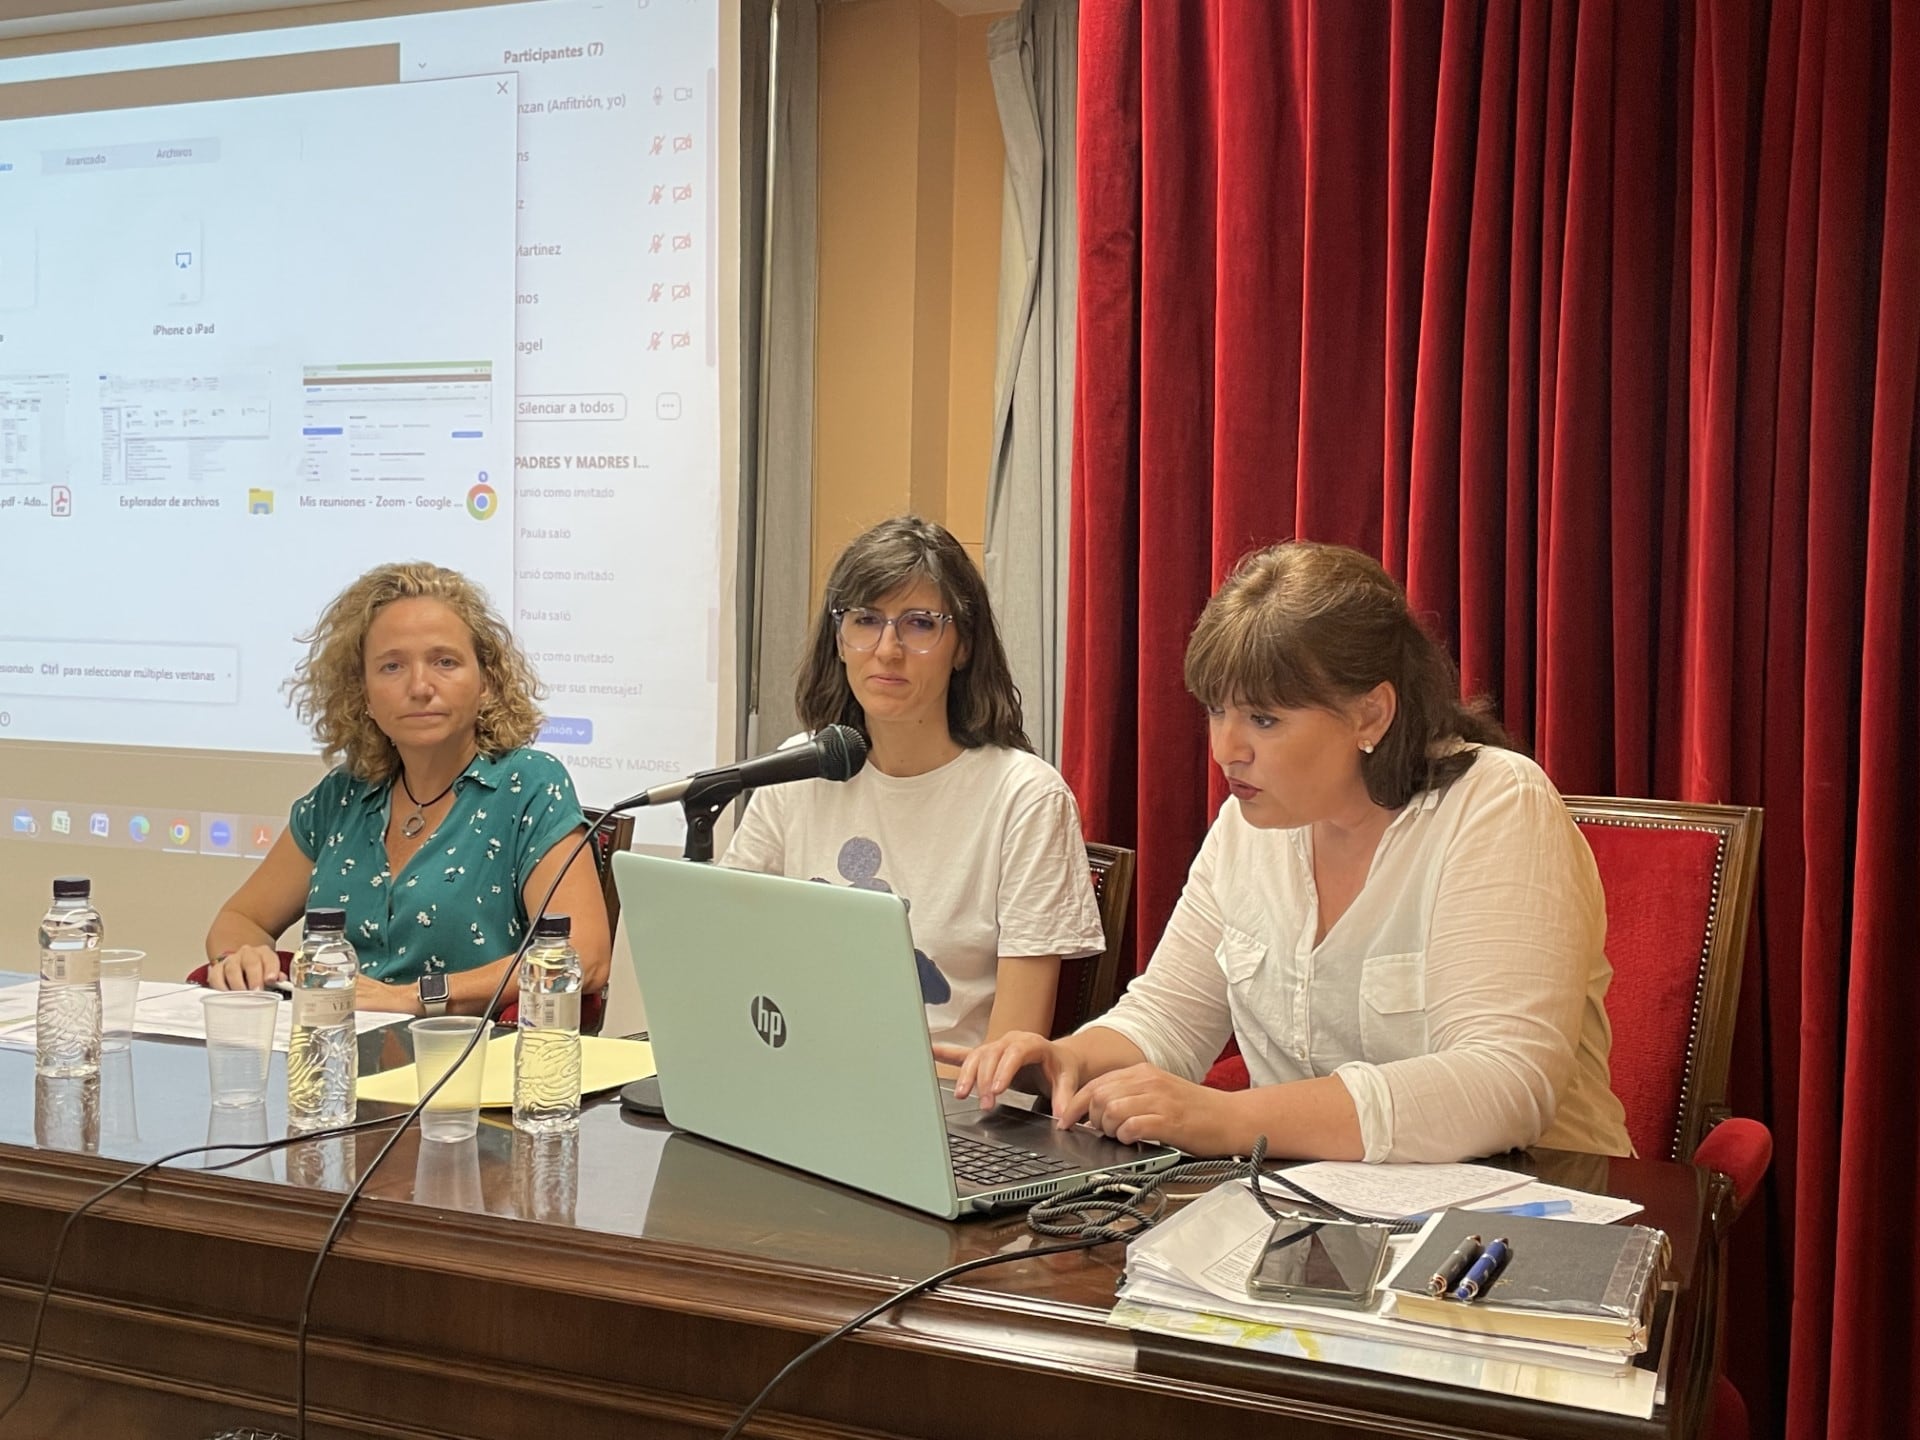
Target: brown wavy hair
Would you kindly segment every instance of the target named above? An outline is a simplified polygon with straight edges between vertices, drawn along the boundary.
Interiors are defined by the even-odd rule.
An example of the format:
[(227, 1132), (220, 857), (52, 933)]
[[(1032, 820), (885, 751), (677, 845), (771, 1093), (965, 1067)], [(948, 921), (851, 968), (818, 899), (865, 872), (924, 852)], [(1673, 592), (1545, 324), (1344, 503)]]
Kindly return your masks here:
[(1385, 808), (1398, 809), (1419, 793), (1446, 785), (1470, 768), (1475, 752), (1456, 748), (1459, 741), (1515, 749), (1484, 699), (1462, 702), (1457, 669), (1442, 645), (1418, 622), (1399, 584), (1371, 557), (1345, 546), (1290, 540), (1245, 556), (1210, 600), (1192, 632), (1185, 660), (1185, 685), (1204, 705), (1336, 711), (1386, 681), (1394, 687), (1397, 703), (1393, 719), (1371, 754), (1361, 754), (1361, 768), (1371, 799)]
[(1020, 692), (1014, 683), (983, 578), (961, 544), (942, 526), (911, 515), (882, 521), (856, 538), (842, 551), (832, 570), (796, 684), (796, 712), (810, 732), (838, 722), (866, 731), (864, 712), (848, 684), (838, 649), (834, 609), (870, 605), (916, 581), (926, 579), (939, 589), (945, 611), (952, 614), (965, 665), (956, 666), (948, 688), (947, 717), (950, 736), (966, 749), (994, 745), (1028, 751), (1034, 749), (1025, 731)]
[(301, 721), (309, 726), (327, 764), (343, 764), (356, 778), (377, 783), (392, 776), (399, 763), (392, 742), (369, 715), (364, 672), (364, 641), (374, 619), (388, 604), (407, 599), (432, 599), (447, 605), (468, 627), (487, 687), (475, 722), (478, 748), (494, 758), (533, 740), (544, 718), (537, 702), (546, 693), (504, 621), (492, 609), (483, 590), (460, 573), (422, 561), (378, 566), (350, 584), (326, 607), (311, 633), (298, 638), (309, 649), (284, 687)]

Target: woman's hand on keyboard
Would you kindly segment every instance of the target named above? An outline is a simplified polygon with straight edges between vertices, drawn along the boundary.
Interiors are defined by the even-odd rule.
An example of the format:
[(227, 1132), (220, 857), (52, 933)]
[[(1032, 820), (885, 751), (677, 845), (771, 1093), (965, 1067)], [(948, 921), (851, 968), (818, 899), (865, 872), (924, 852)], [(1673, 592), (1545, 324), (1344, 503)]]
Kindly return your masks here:
[(1057, 1125), (1069, 1123), (1059, 1118), (1070, 1098), (1082, 1087), (1081, 1062), (1067, 1046), (1032, 1032), (1012, 1031), (971, 1049), (937, 1043), (933, 1048), (935, 1060), (959, 1067), (953, 1092), (958, 1100), (978, 1093), (982, 1110), (992, 1109), (1023, 1068), (1035, 1065), (1050, 1087)]

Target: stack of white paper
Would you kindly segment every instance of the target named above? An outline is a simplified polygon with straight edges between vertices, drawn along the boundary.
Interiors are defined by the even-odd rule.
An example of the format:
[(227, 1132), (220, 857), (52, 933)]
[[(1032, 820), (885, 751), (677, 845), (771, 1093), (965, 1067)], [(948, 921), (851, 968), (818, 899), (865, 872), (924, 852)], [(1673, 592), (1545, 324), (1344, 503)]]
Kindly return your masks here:
[[(1378, 1308), (1359, 1310), (1250, 1299), (1245, 1284), (1274, 1221), (1243, 1183), (1219, 1186), (1129, 1245), (1126, 1278), (1110, 1322), (1121, 1326), (1645, 1418), (1655, 1404), (1657, 1377), (1651, 1370), (1634, 1366), (1628, 1353), (1461, 1333), (1407, 1323)], [(1374, 1176), (1342, 1175), (1318, 1165), (1297, 1171), (1313, 1192), (1356, 1213), (1393, 1214), (1417, 1180), (1413, 1176), (1379, 1174), (1382, 1169), (1469, 1172), (1426, 1176), (1435, 1186), (1413, 1203), (1431, 1208), (1434, 1196), (1498, 1184), (1469, 1198), (1491, 1205), (1531, 1184), (1523, 1177), (1481, 1167), (1366, 1167)], [(1397, 1241), (1383, 1284), (1413, 1252), (1419, 1237)], [(1631, 1204), (1588, 1195), (1595, 1214)], [(1573, 1193), (1542, 1185), (1556, 1197)]]
[[(192, 984), (142, 981), (135, 1007), (134, 1033), (205, 1041), (205, 1028), (202, 998), (211, 992)], [(0, 1047), (31, 1050), (35, 1048), (38, 981), (32, 981), (0, 989)], [(356, 1011), (356, 1028), (361, 1033), (397, 1023), (409, 1017), (398, 1012)], [(276, 1021), (274, 1049), (285, 1053), (289, 1044), (291, 1005), (282, 1003)]]

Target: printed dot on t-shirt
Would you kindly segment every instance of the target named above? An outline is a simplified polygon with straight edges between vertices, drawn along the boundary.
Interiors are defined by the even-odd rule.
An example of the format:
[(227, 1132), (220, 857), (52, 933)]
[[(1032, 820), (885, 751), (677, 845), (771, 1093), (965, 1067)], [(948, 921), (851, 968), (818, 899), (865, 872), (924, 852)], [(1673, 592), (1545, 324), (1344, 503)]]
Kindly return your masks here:
[(866, 837), (854, 836), (844, 843), (837, 858), (837, 866), (843, 878), (851, 885), (857, 888), (890, 889), (883, 882), (875, 884), (882, 860), (882, 853), (878, 843)]

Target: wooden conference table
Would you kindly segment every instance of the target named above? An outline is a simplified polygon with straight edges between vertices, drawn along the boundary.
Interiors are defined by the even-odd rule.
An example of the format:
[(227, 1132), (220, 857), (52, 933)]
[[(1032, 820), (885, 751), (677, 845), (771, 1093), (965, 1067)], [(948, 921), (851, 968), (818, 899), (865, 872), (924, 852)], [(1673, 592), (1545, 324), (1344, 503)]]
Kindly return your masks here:
[[(494, 1122), (467, 1145), (424, 1144), (408, 1133), (375, 1175), (322, 1271), (309, 1338), (309, 1440), (340, 1437), (711, 1437), (798, 1350), (903, 1284), (962, 1260), (1026, 1245), (1021, 1219), (945, 1224), (641, 1121), (605, 1100), (587, 1109), (572, 1154), (541, 1150)], [(773, 1396), (751, 1433), (1010, 1440), (1200, 1436), (1541, 1436), (1641, 1440), (1701, 1433), (1714, 1353), (1722, 1181), (1684, 1165), (1536, 1152), (1511, 1159), (1549, 1179), (1631, 1197), (1672, 1237), (1680, 1279), (1666, 1404), (1646, 1423), (1223, 1349), (1162, 1353), (1103, 1323), (1124, 1260), (1121, 1246), (989, 1268), (911, 1302), (818, 1356)], [(377, 1133), (304, 1144), (219, 1174), (184, 1159), (109, 1198), (77, 1224), (62, 1262), (32, 1387), (0, 1436), (188, 1440), (245, 1425), (291, 1433), (295, 1320), (313, 1257), (344, 1191), (386, 1137)], [(280, 1056), (265, 1113), (209, 1113), (204, 1053), (192, 1042), (138, 1040), (103, 1072), (97, 1121), (61, 1122), (38, 1098), (30, 1053), (0, 1050), (0, 1402), (16, 1385), (39, 1289), (65, 1213), (135, 1163), (208, 1141), (285, 1134)], [(403, 1027), (363, 1038), (364, 1066), (406, 1062)]]

